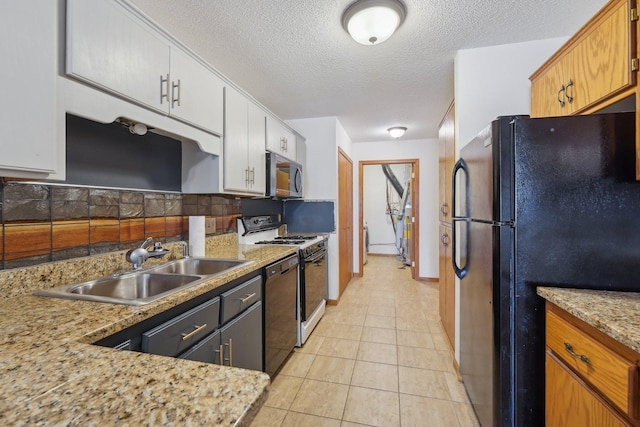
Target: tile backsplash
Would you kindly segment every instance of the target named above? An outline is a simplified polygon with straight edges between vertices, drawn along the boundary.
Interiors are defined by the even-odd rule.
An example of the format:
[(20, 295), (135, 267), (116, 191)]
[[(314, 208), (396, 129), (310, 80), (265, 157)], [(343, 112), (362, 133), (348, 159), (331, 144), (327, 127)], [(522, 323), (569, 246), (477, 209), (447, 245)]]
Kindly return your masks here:
[(0, 183), (0, 269), (14, 268), (120, 250), (129, 249), (149, 236), (164, 242), (184, 240), (188, 238), (188, 215), (205, 215), (207, 235), (222, 234), (237, 231), (236, 219), (240, 214), (240, 200), (232, 196), (201, 194), (189, 194), (48, 185), (8, 181)]

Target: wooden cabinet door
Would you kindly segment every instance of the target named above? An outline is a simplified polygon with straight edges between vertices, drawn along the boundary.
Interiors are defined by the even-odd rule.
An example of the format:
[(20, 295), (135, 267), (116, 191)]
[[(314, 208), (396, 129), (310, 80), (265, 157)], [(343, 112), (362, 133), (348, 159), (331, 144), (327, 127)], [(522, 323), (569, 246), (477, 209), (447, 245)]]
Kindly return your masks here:
[(585, 427), (607, 427), (630, 426), (608, 407), (608, 405), (574, 374), (549, 352), (546, 352), (545, 401), (546, 408), (545, 413), (546, 427), (555, 427), (578, 426)]
[(149, 28), (145, 27), (115, 2), (103, 1), (67, 0), (67, 30), (66, 73), (74, 77), (115, 93), (165, 114), (169, 113), (169, 101), (168, 97), (169, 82), (164, 80), (169, 78), (170, 62), (170, 46)]
[(451, 227), (440, 225), (439, 262), (439, 310), (442, 324), (448, 339), (452, 348), (454, 348), (455, 338), (455, 286), (454, 273), (452, 269)]
[(597, 111), (625, 97), (632, 95), (636, 82), (636, 72), (632, 71), (631, 60), (636, 55), (633, 51), (636, 29), (632, 24), (630, 16), (631, 1), (627, 0), (619, 0), (610, 2), (595, 16), (568, 42), (531, 76), (531, 117), (558, 116)]
[[(569, 52), (557, 62), (551, 66), (543, 73), (532, 79), (531, 86), (531, 117), (538, 117), (561, 116), (572, 114), (575, 110), (575, 103), (567, 97), (567, 93), (571, 96), (575, 97), (575, 85), (571, 78), (573, 66), (573, 57), (572, 52)], [(570, 82), (572, 82), (571, 86), (567, 88)]]
[(585, 38), (572, 51), (573, 70), (571, 76), (574, 83), (575, 91), (574, 98), (575, 110), (579, 110), (589, 106), (608, 96), (626, 88), (634, 83), (634, 75), (631, 70), (630, 43), (630, 25), (629, 8), (627, 0), (620, 0), (613, 9), (603, 16)]
[(442, 222), (451, 222), (451, 201), (452, 187), (451, 174), (455, 161), (455, 133), (454, 129), (455, 123), (455, 108), (453, 103), (447, 112), (440, 125), (439, 132), (439, 213), (439, 220)]

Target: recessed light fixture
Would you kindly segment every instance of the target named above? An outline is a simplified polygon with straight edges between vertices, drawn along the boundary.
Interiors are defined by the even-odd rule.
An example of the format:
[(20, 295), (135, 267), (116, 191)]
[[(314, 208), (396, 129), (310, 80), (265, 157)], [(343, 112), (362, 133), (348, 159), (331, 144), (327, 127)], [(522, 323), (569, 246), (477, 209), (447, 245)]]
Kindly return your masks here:
[(407, 129), (406, 127), (392, 127), (388, 129), (390, 136), (396, 139), (401, 138), (399, 137), (403, 136)]
[(356, 42), (365, 45), (372, 45), (382, 43), (390, 37), (403, 22), (406, 16), (406, 9), (404, 4), (399, 0), (357, 0), (348, 7), (343, 14), (342, 19), (343, 28), (349, 33)]

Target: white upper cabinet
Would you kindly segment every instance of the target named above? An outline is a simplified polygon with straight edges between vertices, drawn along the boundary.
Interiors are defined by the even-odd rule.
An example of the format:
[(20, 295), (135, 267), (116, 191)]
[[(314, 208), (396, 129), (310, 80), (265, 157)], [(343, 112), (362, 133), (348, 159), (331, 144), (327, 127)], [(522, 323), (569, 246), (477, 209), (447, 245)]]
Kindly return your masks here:
[(170, 114), (191, 124), (202, 127), (215, 133), (221, 135), (223, 131), (223, 96), (224, 82), (204, 66), (178, 48), (172, 48), (171, 53), (170, 93), (171, 105)]
[(266, 191), (266, 163), (265, 140), (265, 112), (259, 107), (251, 101), (247, 101), (248, 115), (248, 165), (251, 175), (251, 184), (250, 191), (257, 194), (264, 195)]
[(224, 173), (224, 190), (228, 192), (259, 194), (264, 195), (266, 189), (265, 166), (265, 112), (249, 100), (243, 94), (228, 86), (225, 89), (225, 124), (223, 157), (224, 161), (223, 169)]
[(67, 42), (66, 73), (74, 77), (164, 114), (171, 116), (221, 136), (223, 128), (222, 117), (223, 101), (222, 96), (223, 81), (209, 69), (165, 38), (152, 27), (117, 2), (105, 0), (67, 0)]
[(169, 75), (170, 59), (170, 49), (169, 44), (148, 28), (139, 23), (116, 3), (112, 1), (67, 0), (67, 33), (66, 72), (70, 75), (162, 112), (168, 112), (169, 102), (162, 97), (166, 94), (168, 83), (161, 81)]
[(2, 95), (5, 101), (0, 120), (3, 135), (0, 139), (0, 176), (6, 176), (26, 178), (49, 178), (54, 172), (61, 172), (64, 176), (64, 144), (58, 148), (57, 133), (57, 54), (58, 3), (50, 0), (26, 1), (0, 1), (0, 53), (3, 59), (0, 68), (0, 78), (3, 83)]
[(278, 153), (290, 159), (295, 160), (296, 158), (296, 138), (293, 132), (288, 129), (279, 121), (267, 115), (266, 122), (266, 149), (270, 151)]

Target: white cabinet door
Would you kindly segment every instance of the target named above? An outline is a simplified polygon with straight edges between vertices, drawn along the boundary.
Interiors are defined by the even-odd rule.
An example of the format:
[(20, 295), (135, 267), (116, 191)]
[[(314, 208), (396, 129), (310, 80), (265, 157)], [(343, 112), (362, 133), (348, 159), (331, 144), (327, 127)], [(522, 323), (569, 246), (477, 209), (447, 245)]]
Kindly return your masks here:
[(225, 108), (224, 131), (223, 172), (223, 184), (226, 191), (246, 192), (249, 180), (248, 157), (248, 118), (247, 101), (245, 97), (237, 91), (229, 87), (225, 87), (224, 92)]
[(259, 107), (252, 102), (248, 101), (248, 165), (250, 172), (250, 185), (248, 190), (253, 193), (263, 195), (266, 193), (266, 174), (265, 137), (265, 112)]
[(295, 135), (280, 122), (269, 116), (266, 117), (266, 133), (267, 137), (266, 144), (266, 149), (270, 151), (278, 153), (290, 159), (295, 160), (296, 158), (296, 140)]
[(170, 48), (168, 42), (140, 23), (131, 15), (114, 2), (105, 0), (67, 0), (67, 34), (66, 73), (79, 79), (109, 90), (129, 99), (166, 114), (169, 112), (169, 100), (167, 91), (171, 82), (167, 81), (170, 68)]
[[(41, 178), (46, 177), (48, 173), (56, 172), (57, 156), (64, 156), (64, 152), (58, 153), (56, 137), (57, 133), (56, 83), (57, 73), (58, 35), (57, 31), (58, 3), (50, 0), (26, 1), (0, 1), (0, 54), (2, 61), (0, 68), (0, 79), (3, 83), (2, 93), (4, 106), (0, 115), (0, 127), (3, 133), (0, 143), (0, 173), (4, 176), (13, 176)], [(18, 175), (12, 175), (11, 171), (18, 171)]]
[(190, 56), (178, 48), (171, 48), (170, 90), (171, 106), (170, 114), (186, 122), (203, 128), (219, 135), (223, 134), (223, 94), (224, 82), (210, 70)]

